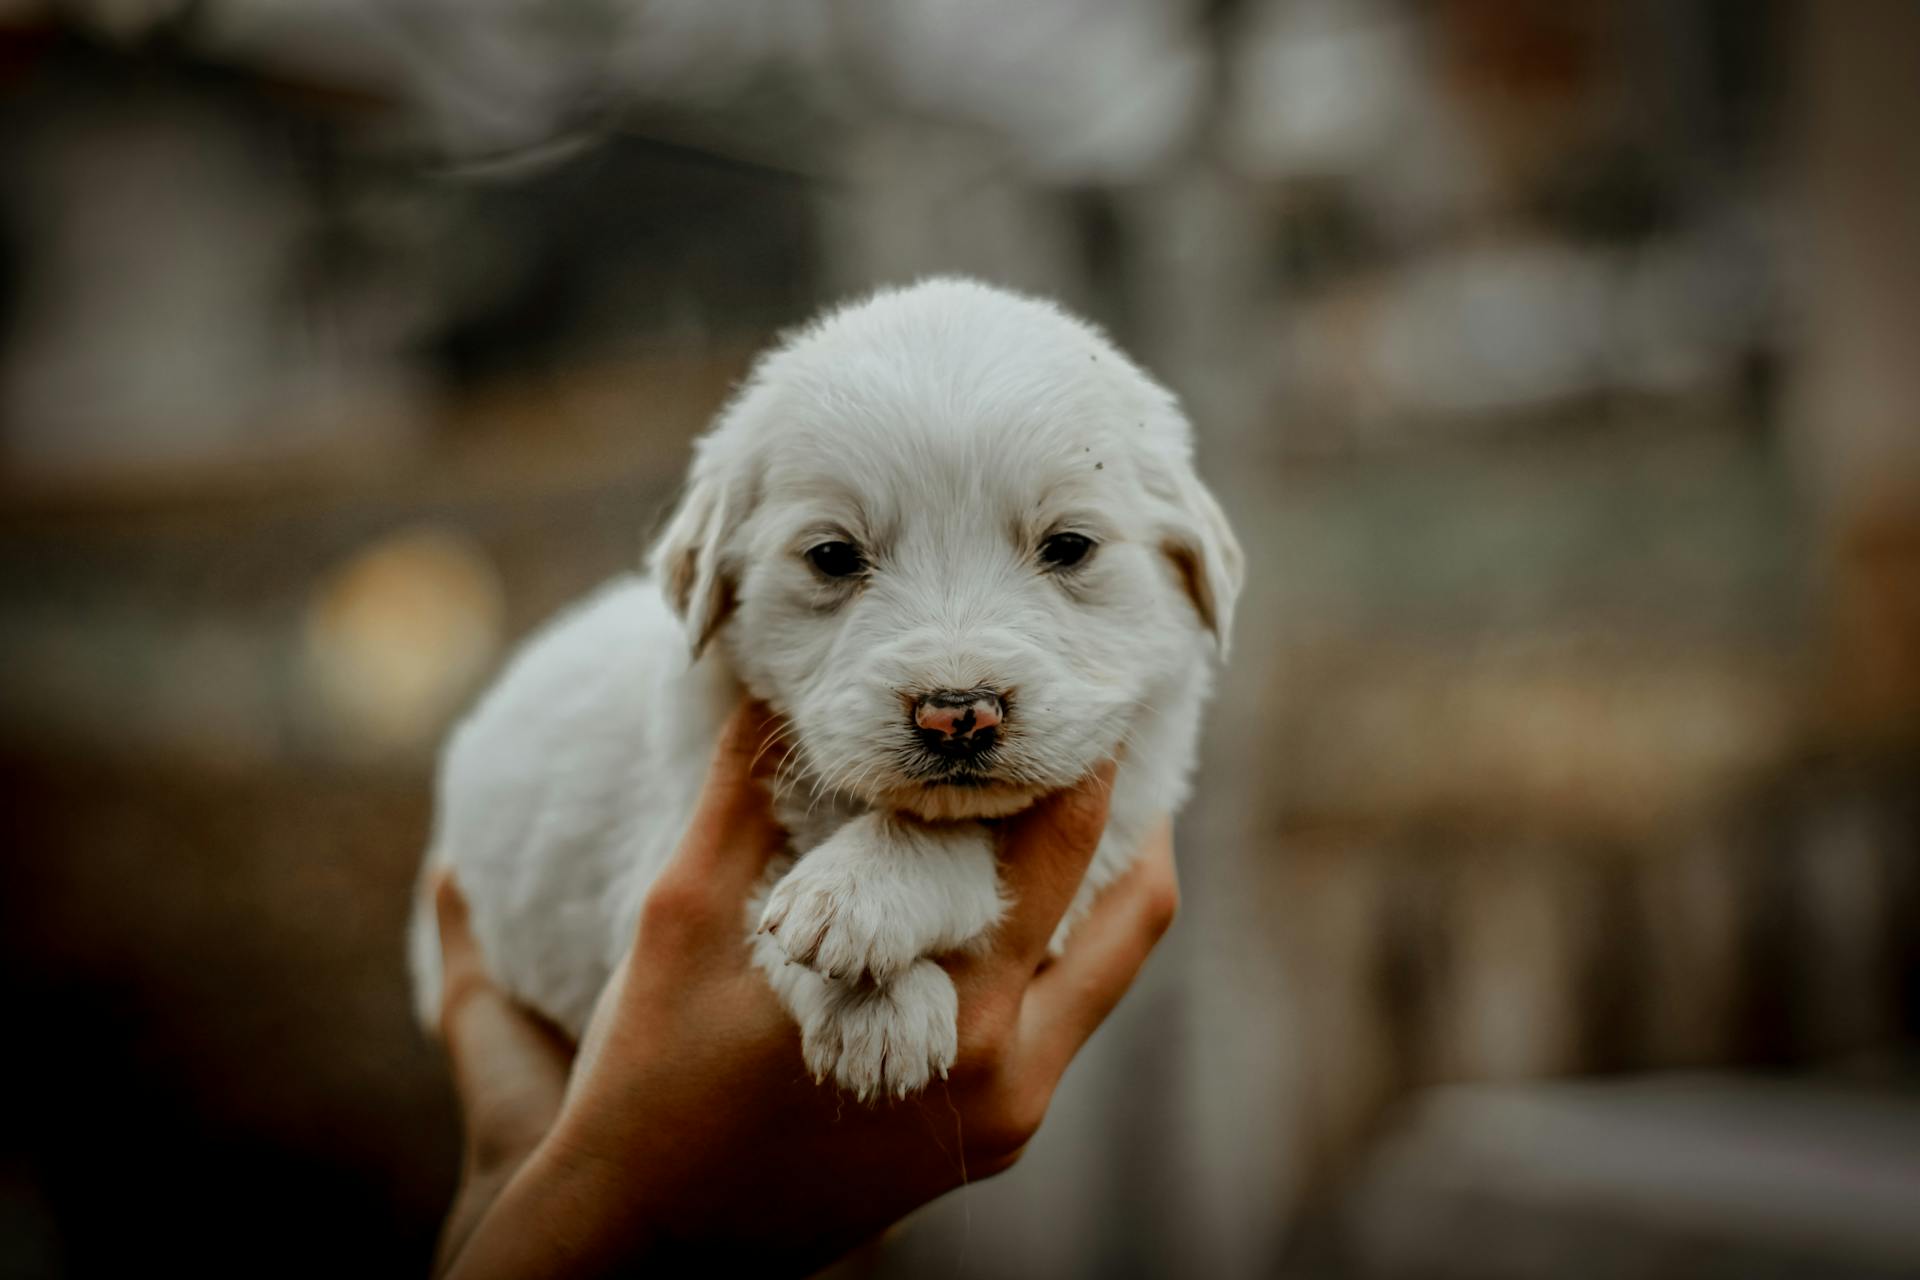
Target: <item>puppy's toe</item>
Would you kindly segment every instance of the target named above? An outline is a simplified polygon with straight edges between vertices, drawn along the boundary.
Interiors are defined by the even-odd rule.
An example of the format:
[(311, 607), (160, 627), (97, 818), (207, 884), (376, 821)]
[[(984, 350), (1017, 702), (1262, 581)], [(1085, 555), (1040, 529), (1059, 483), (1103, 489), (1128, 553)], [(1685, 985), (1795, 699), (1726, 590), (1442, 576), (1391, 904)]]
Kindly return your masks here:
[(920, 960), (909, 966), (893, 984), (883, 987), (866, 984), (837, 986), (828, 1009), (816, 1036), (822, 1061), (831, 1054), (834, 1082), (863, 1101), (889, 1096), (901, 1097), (925, 1087), (935, 1076), (944, 1078), (957, 1055), (957, 994), (947, 973), (932, 961)]
[(863, 893), (836, 877), (808, 876), (804, 864), (774, 887), (761, 921), (760, 930), (773, 935), (788, 959), (832, 978), (849, 981), (866, 979), (883, 985), (891, 982), (919, 956), (918, 940), (905, 925), (905, 914), (890, 910), (878, 895)]

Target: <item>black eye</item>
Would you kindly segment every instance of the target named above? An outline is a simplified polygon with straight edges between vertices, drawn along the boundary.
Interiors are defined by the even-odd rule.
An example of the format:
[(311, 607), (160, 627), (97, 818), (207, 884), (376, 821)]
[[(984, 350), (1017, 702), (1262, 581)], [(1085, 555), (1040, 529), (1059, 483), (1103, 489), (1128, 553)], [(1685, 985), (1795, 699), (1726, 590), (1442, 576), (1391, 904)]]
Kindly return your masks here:
[(845, 578), (860, 574), (867, 566), (867, 562), (857, 547), (850, 543), (842, 541), (827, 541), (810, 548), (805, 556), (820, 573), (831, 578)]
[(1087, 537), (1080, 534), (1067, 532), (1052, 535), (1043, 542), (1040, 549), (1040, 558), (1048, 566), (1054, 568), (1067, 568), (1079, 564), (1091, 553), (1095, 544)]

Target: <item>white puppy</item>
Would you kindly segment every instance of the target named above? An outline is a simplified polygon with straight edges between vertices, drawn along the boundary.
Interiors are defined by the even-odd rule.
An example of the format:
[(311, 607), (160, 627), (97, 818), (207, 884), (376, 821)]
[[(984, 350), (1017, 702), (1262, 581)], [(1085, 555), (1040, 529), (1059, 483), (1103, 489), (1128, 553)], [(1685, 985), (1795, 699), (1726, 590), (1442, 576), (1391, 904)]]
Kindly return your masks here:
[[(793, 750), (774, 800), (796, 855), (760, 897), (742, 935), (801, 1030), (807, 1068), (862, 1096), (913, 1091), (950, 1066), (956, 1046), (954, 985), (932, 958), (983, 940), (1004, 910), (988, 819), (1010, 815), (1121, 755), (1107, 831), (1055, 946), (1100, 889), (1127, 868), (1149, 823), (1183, 800), (1214, 647), (1223, 646), (1242, 573), (1241, 550), (1191, 465), (1191, 431), (1175, 400), (1092, 329), (1048, 304), (963, 280), (938, 279), (833, 311), (768, 353), (698, 447), (686, 495), (651, 556), (652, 577), (616, 580), (537, 634), (453, 737), (442, 764), (437, 828), (428, 866), (451, 865), (492, 971), (509, 990), (577, 1036), (634, 931), (641, 901), (687, 825), (718, 729), (744, 687), (783, 716)], [(425, 907), (416, 911), (412, 955), (423, 1013), (439, 1006), (438, 948)]]

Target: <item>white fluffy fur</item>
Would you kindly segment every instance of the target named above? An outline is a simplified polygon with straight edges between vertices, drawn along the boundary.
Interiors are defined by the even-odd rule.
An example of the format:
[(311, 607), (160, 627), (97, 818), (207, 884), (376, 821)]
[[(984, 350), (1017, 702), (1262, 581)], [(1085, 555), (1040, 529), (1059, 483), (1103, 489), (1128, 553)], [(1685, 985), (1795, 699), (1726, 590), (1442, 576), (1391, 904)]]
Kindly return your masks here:
[[(1243, 570), (1233, 534), (1191, 467), (1191, 430), (1174, 400), (1093, 329), (1045, 303), (959, 279), (885, 292), (827, 315), (769, 353), (699, 445), (685, 498), (651, 556), (652, 579), (620, 578), (537, 634), (453, 736), (442, 764), (437, 829), (427, 865), (450, 864), (470, 904), (475, 934), (500, 982), (577, 1036), (635, 928), (641, 900), (683, 833), (721, 724), (743, 686), (784, 715), (795, 750), (775, 796), (796, 855), (756, 900), (742, 935), (801, 1029), (808, 1068), (863, 1096), (913, 1091), (950, 1066), (955, 1050), (955, 989), (932, 957), (983, 941), (1003, 911), (991, 836), (978, 820), (1012, 814), (1122, 753), (1108, 829), (1056, 946), (1096, 893), (1128, 866), (1149, 823), (1183, 800), (1214, 645), (1223, 645)], [(936, 689), (1005, 690), (1008, 706), (990, 786), (930, 783), (909, 719), (913, 698)], [(416, 913), (412, 955), (423, 1014), (439, 1005), (438, 946), (424, 904)], [(857, 543), (872, 569), (856, 581), (826, 579), (804, 553), (829, 538)], [(1036, 556), (1042, 539), (1065, 530), (1092, 537), (1098, 548), (1074, 570), (1049, 570)]]

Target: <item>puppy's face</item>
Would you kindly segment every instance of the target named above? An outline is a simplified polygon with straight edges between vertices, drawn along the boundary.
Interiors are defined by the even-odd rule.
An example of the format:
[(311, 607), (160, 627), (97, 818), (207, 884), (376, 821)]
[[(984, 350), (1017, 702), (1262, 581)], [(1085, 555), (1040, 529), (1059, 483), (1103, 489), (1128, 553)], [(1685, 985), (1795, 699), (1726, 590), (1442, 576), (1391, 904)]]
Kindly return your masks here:
[(1239, 552), (1210, 498), (1190, 473), (1188, 430), (1171, 399), (1092, 331), (1041, 304), (973, 285), (938, 281), (839, 312), (769, 357), (702, 447), (687, 502), (660, 545), (656, 565), (700, 645), (718, 632), (746, 685), (787, 717), (798, 752), (820, 789), (935, 820), (1003, 815), (1075, 781), (1117, 750), (1161, 683), (1190, 671), (1224, 629), (1239, 577)]

